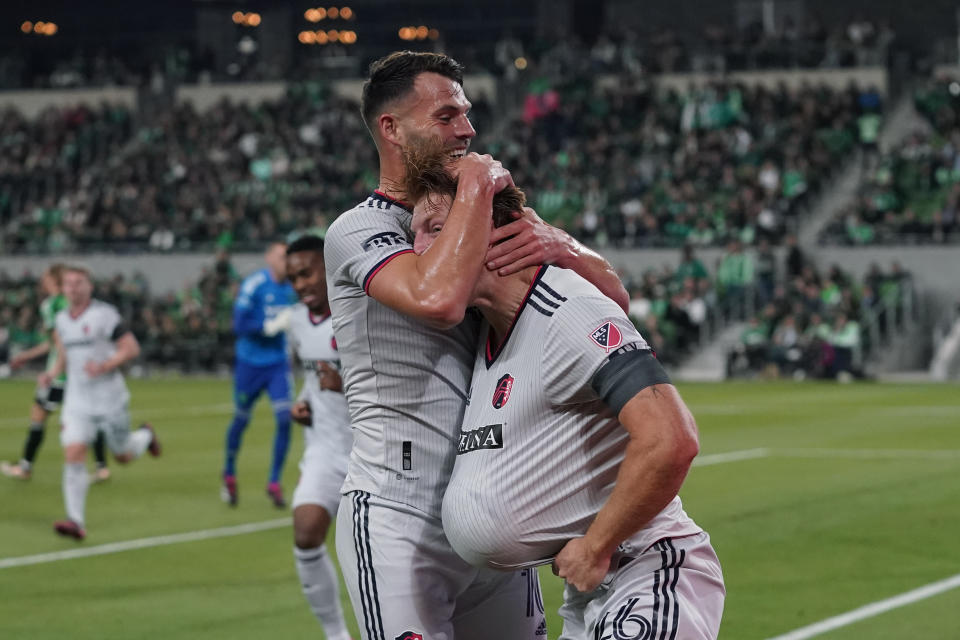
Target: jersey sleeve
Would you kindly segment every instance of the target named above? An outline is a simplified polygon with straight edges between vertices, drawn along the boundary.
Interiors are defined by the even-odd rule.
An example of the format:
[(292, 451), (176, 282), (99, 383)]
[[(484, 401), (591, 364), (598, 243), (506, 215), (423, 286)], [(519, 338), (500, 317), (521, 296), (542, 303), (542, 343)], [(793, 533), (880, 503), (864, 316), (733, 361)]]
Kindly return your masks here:
[(250, 276), (242, 283), (233, 307), (233, 324), (234, 332), (239, 335), (261, 334), (265, 316), (264, 310), (260, 300), (261, 296), (260, 288), (265, 281), (262, 272)]
[(400, 255), (413, 252), (409, 231), (398, 218), (375, 208), (368, 210), (358, 208), (341, 216), (328, 231), (325, 240), (325, 260), (329, 274), (334, 274), (335, 282), (349, 282), (355, 284), (369, 294), (369, 284), (379, 271), (394, 258)]
[(631, 322), (614, 302), (603, 296), (587, 296), (570, 299), (554, 312), (542, 342), (541, 363), (546, 396), (554, 404), (568, 404), (595, 400), (599, 397), (592, 385), (595, 375), (621, 349), (649, 350), (648, 345)]
[(121, 316), (116, 308), (111, 305), (104, 305), (101, 312), (100, 327), (105, 337), (112, 341), (115, 341), (128, 332)]

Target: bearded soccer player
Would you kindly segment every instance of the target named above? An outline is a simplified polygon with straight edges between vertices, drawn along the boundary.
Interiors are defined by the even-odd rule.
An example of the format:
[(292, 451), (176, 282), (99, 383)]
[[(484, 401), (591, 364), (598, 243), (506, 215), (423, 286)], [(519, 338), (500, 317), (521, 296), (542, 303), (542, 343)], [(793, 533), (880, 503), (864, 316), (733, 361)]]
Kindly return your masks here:
[[(458, 439), (456, 463), (443, 500), (442, 519), (447, 539), (460, 556), (473, 565), (509, 571), (551, 562), (555, 573), (565, 579), (562, 640), (628, 637), (714, 640), (718, 635), (725, 594), (721, 568), (708, 536), (684, 511), (677, 493), (699, 448), (696, 424), (675, 387), (625, 313), (575, 272), (541, 264), (505, 277), (484, 271), (470, 298), (485, 317), (477, 344), (470, 397)], [(426, 255), (442, 233), (457, 189), (453, 176), (442, 177), (446, 154), (433, 152), (412, 162), (406, 190), (417, 202), (412, 224), (416, 253)], [(522, 205), (522, 194), (507, 189), (494, 204), (493, 224), (508, 224), (510, 211)]]
[(89, 480), (84, 463), (88, 446), (100, 431), (105, 433), (107, 443), (118, 462), (127, 463), (147, 451), (156, 458), (162, 451), (152, 427), (146, 424), (131, 432), (128, 406), (130, 395), (120, 369), (139, 355), (140, 347), (134, 335), (125, 326), (115, 307), (92, 298), (93, 285), (88, 269), (80, 266), (67, 266), (63, 274), (63, 291), (69, 306), (57, 314), (53, 336), (58, 356), (51, 367), (40, 376), (38, 382), (42, 385), (48, 385), (63, 373), (67, 374), (60, 437), (64, 452), (63, 490), (67, 519), (53, 523), (58, 534), (80, 540), (85, 539), (85, 505)]
[[(377, 147), (380, 161), (380, 189), (332, 223), (325, 238), (325, 261), (334, 329), (344, 369), (344, 383), (355, 438), (338, 514), (337, 550), (355, 612), (366, 640), (403, 638), (512, 639), (537, 640), (546, 634), (536, 571), (523, 570), (508, 574), (468, 566), (450, 547), (440, 523), (440, 505), (456, 452), (456, 438), (467, 397), (478, 323), (466, 309), (475, 280), (484, 269), (516, 270), (529, 262), (560, 262), (582, 271), (625, 305), (628, 298), (617, 275), (604, 260), (528, 213), (501, 230), (508, 239), (487, 255), (491, 239), (490, 204), (493, 195), (512, 183), (509, 174), (491, 157), (467, 153), (475, 132), (468, 116), (470, 106), (462, 86), (462, 66), (445, 55), (399, 51), (373, 63), (363, 90), (362, 115)], [(429, 256), (414, 255), (409, 225), (413, 212), (402, 187), (405, 147), (425, 137), (439, 137), (449, 155), (462, 158), (458, 191), (447, 223)]]
[[(0, 461), (0, 473), (8, 477), (26, 480), (31, 478), (36, 457), (44, 438), (47, 419), (59, 406), (63, 398), (65, 376), (61, 375), (46, 387), (38, 385), (30, 412), (30, 425), (20, 462), (13, 464)], [(21, 352), (12, 358), (10, 365), (12, 369), (16, 370), (32, 359), (47, 355), (47, 369), (56, 361), (57, 350), (51, 345), (56, 315), (68, 305), (61, 291), (63, 264), (53, 264), (45, 271), (41, 279), (41, 286), (46, 296), (40, 306), (40, 314), (47, 339), (31, 348)], [(92, 446), (97, 467), (92, 477), (93, 482), (101, 482), (110, 478), (110, 471), (107, 466), (104, 434), (99, 431)]]
[(340, 490), (345, 476), (352, 440), (346, 401), (342, 392), (339, 355), (333, 333), (326, 288), (322, 238), (312, 235), (303, 235), (286, 248), (286, 274), (300, 301), (291, 311), (288, 335), (293, 349), (304, 368), (303, 389), (290, 411), (293, 419), (304, 425), (305, 448), (300, 465), (301, 475), (293, 495), (294, 541), (294, 557), (303, 592), (314, 614), (321, 623), (328, 640), (350, 640), (340, 603), (338, 577), (324, 543), (332, 520), (340, 504)]

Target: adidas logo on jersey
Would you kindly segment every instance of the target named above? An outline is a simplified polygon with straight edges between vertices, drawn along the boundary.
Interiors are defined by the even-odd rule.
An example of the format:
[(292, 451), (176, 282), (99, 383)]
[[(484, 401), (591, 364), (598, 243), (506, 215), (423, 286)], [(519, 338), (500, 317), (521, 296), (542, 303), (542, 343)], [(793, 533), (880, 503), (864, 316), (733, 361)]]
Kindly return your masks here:
[(535, 633), (536, 636), (547, 636), (547, 627), (545, 619), (542, 619)]
[(503, 448), (502, 430), (502, 424), (494, 424), (485, 426), (475, 430), (462, 432), (459, 441), (457, 455), (460, 455), (482, 449), (499, 449)]

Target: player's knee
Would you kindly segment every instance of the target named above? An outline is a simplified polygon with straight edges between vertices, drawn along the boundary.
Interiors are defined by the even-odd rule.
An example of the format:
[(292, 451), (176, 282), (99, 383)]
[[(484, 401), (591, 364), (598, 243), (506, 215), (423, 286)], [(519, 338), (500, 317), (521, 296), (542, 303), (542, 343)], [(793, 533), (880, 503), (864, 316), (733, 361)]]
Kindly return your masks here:
[(86, 444), (81, 443), (76, 443), (72, 444), (69, 444), (64, 447), (64, 458), (67, 463), (80, 463), (85, 462), (87, 450)]
[(315, 549), (324, 543), (330, 523), (330, 517), (323, 508), (316, 505), (303, 505), (294, 510), (294, 540), (295, 546), (301, 549)]
[(122, 453), (114, 454), (115, 459), (118, 463), (123, 464), (127, 464), (133, 460), (133, 455), (129, 453), (124, 452)]

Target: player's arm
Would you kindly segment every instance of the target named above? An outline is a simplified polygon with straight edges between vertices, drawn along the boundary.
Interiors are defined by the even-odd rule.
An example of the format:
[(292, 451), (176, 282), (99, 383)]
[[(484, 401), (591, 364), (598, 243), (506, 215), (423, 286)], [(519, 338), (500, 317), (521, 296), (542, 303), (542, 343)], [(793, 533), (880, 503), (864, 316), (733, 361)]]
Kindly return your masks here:
[(485, 255), (490, 239), (493, 195), (513, 182), (508, 171), (489, 156), (481, 156), (471, 153), (458, 162), (459, 178), (457, 192), (443, 228), (429, 249), (421, 255), (408, 252), (397, 255), (372, 276), (366, 287), (368, 294), (386, 306), (439, 328), (449, 328), (461, 322), (484, 264)]
[(312, 411), (308, 401), (308, 390), (305, 381), (294, 403), (291, 407), (291, 418), (300, 424), (308, 427), (312, 425)]
[(89, 375), (94, 376), (102, 375), (115, 370), (130, 362), (139, 356), (141, 349), (138, 341), (133, 333), (118, 324), (111, 337), (115, 345), (115, 352), (109, 359), (98, 363), (89, 362), (85, 365), (85, 369)]
[(572, 270), (593, 284), (606, 296), (612, 300), (627, 313), (629, 309), (629, 295), (616, 271), (603, 257), (580, 243), (565, 232), (544, 222), (532, 209), (525, 207), (522, 214), (517, 214), (517, 220), (493, 230), (490, 240), (493, 245), (486, 254), (487, 268), (498, 272), (502, 276), (511, 274), (533, 265), (551, 264)]
[(54, 329), (51, 333), (51, 338), (57, 351), (57, 355), (54, 362), (51, 367), (38, 376), (38, 383), (42, 386), (49, 386), (53, 381), (64, 373), (66, 366), (66, 357), (64, 348), (58, 332)]
[(13, 357), (10, 361), (11, 368), (15, 370), (19, 368), (29, 361), (41, 356), (47, 355), (51, 347), (51, 340), (47, 340), (30, 348), (20, 352)]

